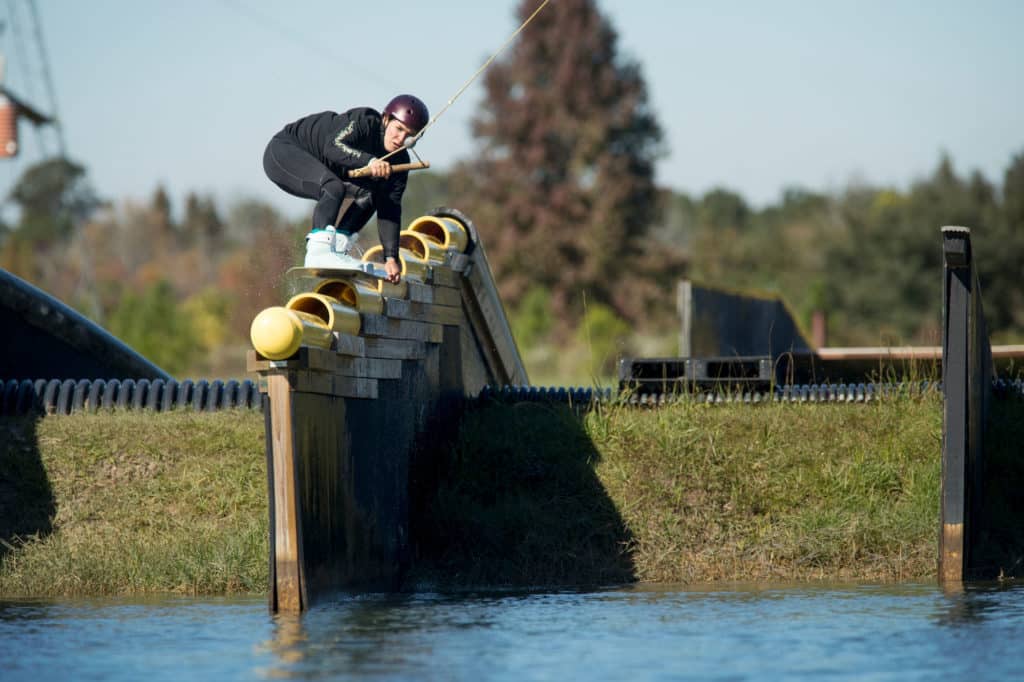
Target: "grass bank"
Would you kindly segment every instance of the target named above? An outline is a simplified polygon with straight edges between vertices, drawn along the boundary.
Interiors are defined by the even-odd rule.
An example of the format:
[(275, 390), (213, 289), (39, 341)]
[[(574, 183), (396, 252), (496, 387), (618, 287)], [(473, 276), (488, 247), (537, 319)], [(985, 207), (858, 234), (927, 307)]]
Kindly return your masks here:
[(160, 414), (129, 412), (30, 419), (0, 419), (0, 526), (0, 594), (25, 596), (134, 594), (152, 592), (205, 593), (264, 593), (267, 585), (267, 509), (262, 416), (244, 412), (209, 414), (180, 411)]
[[(431, 461), (416, 463), (411, 529), (415, 552), (409, 587), (458, 588), (477, 585), (574, 585), (637, 581), (686, 583), (834, 579), (876, 581), (931, 579), (936, 568), (941, 440), (941, 399), (936, 395), (856, 405), (702, 405), (681, 403), (653, 410), (610, 406), (579, 416), (566, 407), (528, 403), (479, 406), (465, 416), (456, 442)], [(0, 595), (265, 592), (267, 584), (267, 507), (262, 415), (254, 412), (199, 414), (183, 411), (158, 414), (122, 413), (0, 421)], [(1017, 457), (1013, 475), (998, 474), (1007, 492), (1024, 477)], [(1008, 406), (1000, 419), (1020, 424), (1021, 406)], [(1016, 534), (997, 538), (1010, 551), (1022, 543)], [(1003, 439), (1015, 453), (1021, 434), (1007, 433)]]
[(719, 581), (843, 579), (881, 581), (930, 578), (936, 569), (941, 440), (941, 398), (936, 394), (860, 405), (801, 405), (781, 403), (756, 406), (677, 404), (649, 411), (613, 406), (578, 417), (566, 408), (527, 403), (483, 408), (468, 417), (433, 498), (420, 515), (422, 579), (474, 583), (548, 584), (629, 580), (684, 583)]

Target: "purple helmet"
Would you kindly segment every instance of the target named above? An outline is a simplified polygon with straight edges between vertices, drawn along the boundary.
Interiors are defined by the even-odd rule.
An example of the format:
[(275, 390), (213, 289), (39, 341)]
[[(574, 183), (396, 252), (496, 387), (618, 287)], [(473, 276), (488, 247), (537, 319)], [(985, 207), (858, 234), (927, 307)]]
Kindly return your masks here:
[(429, 112), (427, 106), (417, 97), (407, 94), (402, 94), (393, 98), (383, 110), (382, 114), (397, 119), (410, 129), (413, 134), (419, 133), (429, 121)]

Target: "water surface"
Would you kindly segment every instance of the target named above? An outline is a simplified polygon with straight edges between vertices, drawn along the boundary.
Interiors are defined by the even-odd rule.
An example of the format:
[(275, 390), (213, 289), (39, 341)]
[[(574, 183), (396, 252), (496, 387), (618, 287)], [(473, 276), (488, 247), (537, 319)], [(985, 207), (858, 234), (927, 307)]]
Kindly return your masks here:
[(632, 587), (595, 591), (525, 592), (348, 596), (320, 605), (300, 617), (270, 616), (265, 599), (136, 599), (0, 601), (0, 640), (7, 655), (0, 671), (1, 680), (180, 680), (320, 679), (431, 680), (883, 680), (1014, 679), (1022, 667), (1019, 642), (1024, 641), (1024, 586), (978, 586), (947, 594), (934, 585), (791, 586), (714, 588)]

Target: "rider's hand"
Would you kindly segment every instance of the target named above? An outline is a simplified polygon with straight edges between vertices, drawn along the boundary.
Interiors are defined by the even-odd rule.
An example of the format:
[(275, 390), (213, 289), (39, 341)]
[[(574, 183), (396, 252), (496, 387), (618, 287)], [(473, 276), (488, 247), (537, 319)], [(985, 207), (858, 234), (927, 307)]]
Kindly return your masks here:
[(379, 178), (388, 178), (391, 173), (391, 164), (380, 159), (373, 158), (368, 165), (369, 173), (372, 177)]
[(388, 257), (385, 262), (384, 268), (387, 281), (393, 284), (398, 284), (401, 278), (401, 269), (400, 265), (394, 257)]

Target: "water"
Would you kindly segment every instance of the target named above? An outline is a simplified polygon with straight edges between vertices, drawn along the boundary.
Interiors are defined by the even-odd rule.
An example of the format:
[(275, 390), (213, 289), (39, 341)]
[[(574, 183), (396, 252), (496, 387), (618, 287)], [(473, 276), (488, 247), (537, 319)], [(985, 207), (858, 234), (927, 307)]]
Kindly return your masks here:
[(704, 590), (637, 587), (581, 592), (379, 595), (350, 596), (317, 607), (300, 618), (269, 616), (264, 598), (53, 601), (0, 601), (0, 680), (248, 680), (252, 679), (497, 680), (1003, 680), (1016, 678), (1024, 667), (1019, 643), (1024, 639), (1024, 587), (973, 587), (959, 593), (944, 593), (933, 585), (861, 586), (803, 586)]

